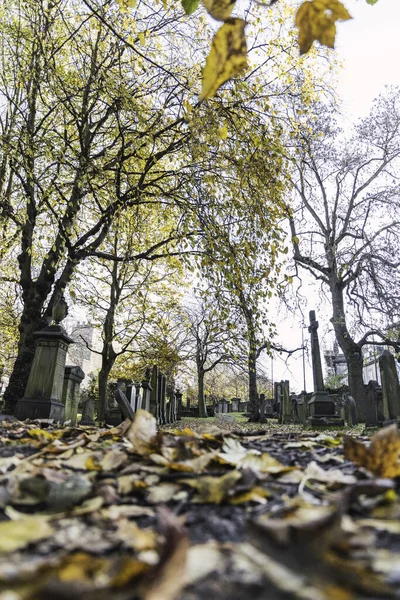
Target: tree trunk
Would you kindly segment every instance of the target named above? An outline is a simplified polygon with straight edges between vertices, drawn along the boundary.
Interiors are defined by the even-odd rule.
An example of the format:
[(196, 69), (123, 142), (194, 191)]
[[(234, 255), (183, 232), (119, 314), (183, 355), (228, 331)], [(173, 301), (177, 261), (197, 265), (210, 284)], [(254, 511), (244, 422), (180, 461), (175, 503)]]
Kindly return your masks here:
[(257, 344), (253, 326), (248, 327), (249, 342), (248, 361), (249, 394), (250, 411), (250, 421), (254, 422), (258, 422), (260, 418), (259, 406), (257, 388), (257, 370), (256, 366), (257, 354)]
[(18, 353), (9, 382), (4, 395), (5, 404), (4, 409), (4, 414), (13, 414), (15, 410), (18, 400), (23, 399), (35, 352), (35, 341), (33, 333), (42, 329), (46, 324), (41, 315), (42, 302), (35, 302), (28, 300), (23, 309), (19, 326), (19, 331), (20, 335), (18, 345)]
[(348, 370), (348, 381), (351, 394), (354, 398), (356, 403), (359, 421), (365, 421), (365, 411), (366, 393), (363, 378), (363, 357), (361, 348), (351, 337), (346, 324), (344, 305), (343, 290), (339, 283), (332, 283), (331, 288), (333, 315), (331, 321), (334, 327), (336, 339), (346, 359)]
[(204, 394), (204, 379), (205, 373), (202, 368), (198, 366), (198, 408), (200, 417), (207, 417), (207, 411)]
[(98, 409), (97, 420), (103, 423), (105, 422), (106, 417), (108, 410), (108, 399), (107, 388), (109, 376), (112, 366), (103, 362), (102, 367), (99, 372), (98, 377), (98, 392), (99, 396), (98, 401)]

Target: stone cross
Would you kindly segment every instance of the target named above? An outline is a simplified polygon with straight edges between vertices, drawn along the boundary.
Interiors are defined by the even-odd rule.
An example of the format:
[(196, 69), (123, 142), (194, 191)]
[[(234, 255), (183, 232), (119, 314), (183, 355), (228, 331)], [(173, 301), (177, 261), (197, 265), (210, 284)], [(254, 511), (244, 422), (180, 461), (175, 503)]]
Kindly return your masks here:
[(319, 324), (316, 318), (315, 311), (311, 310), (309, 313), (310, 322), (309, 331), (311, 335), (311, 349), (312, 363), (313, 375), (314, 391), (324, 391), (323, 375), (318, 335), (318, 331)]

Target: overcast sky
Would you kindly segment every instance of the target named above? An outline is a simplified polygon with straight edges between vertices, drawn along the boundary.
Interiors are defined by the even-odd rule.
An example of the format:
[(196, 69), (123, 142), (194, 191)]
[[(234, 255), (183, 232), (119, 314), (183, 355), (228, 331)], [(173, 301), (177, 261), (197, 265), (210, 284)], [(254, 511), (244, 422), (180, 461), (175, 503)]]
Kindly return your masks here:
[(380, 0), (373, 6), (368, 5), (365, 0), (342, 0), (354, 19), (337, 24), (337, 36), (336, 51), (345, 64), (340, 76), (338, 93), (345, 99), (350, 111), (357, 116), (362, 116), (368, 113), (372, 100), (382, 91), (385, 84), (400, 84), (400, 70), (399, 66), (400, 50), (400, 37), (399, 33), (400, 19), (400, 0)]
[[(378, 96), (386, 84), (400, 84), (400, 33), (400, 0), (380, 0), (373, 6), (368, 5), (365, 0), (342, 0), (352, 16), (352, 20), (337, 24), (336, 52), (344, 67), (339, 74), (338, 92), (345, 102), (349, 121), (368, 114), (373, 99)], [(273, 380), (290, 379), (292, 391), (300, 391), (303, 387), (303, 369), (301, 352), (293, 358), (289, 358), (286, 366), (284, 361), (285, 355), (274, 359)], [(301, 329), (298, 317), (292, 319), (288, 316), (279, 328), (281, 345), (293, 348), (301, 345)], [(310, 288), (309, 305), (305, 311), (307, 316), (309, 310), (316, 309), (320, 326), (319, 330), (321, 349), (326, 341), (334, 340), (329, 320), (330, 314), (322, 315), (322, 309), (318, 312), (318, 301)], [(312, 373), (308, 358), (306, 358), (306, 374), (307, 390), (312, 391)], [(271, 360), (265, 356), (262, 361), (271, 375)], [(306, 328), (303, 335), (308, 339), (309, 335)]]

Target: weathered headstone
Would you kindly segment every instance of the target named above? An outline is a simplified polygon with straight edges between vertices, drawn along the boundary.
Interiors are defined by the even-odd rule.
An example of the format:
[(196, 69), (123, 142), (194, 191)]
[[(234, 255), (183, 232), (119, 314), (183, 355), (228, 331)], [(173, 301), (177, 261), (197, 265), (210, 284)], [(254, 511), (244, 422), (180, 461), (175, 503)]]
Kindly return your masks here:
[(167, 419), (166, 416), (166, 378), (164, 374), (160, 372), (158, 377), (159, 385), (158, 399), (160, 410), (160, 416), (159, 420), (160, 424), (165, 424)]
[(239, 407), (240, 399), (238, 398), (232, 398), (231, 400), (232, 408), (232, 412), (237, 412), (239, 411)]
[(183, 396), (182, 392), (178, 389), (176, 391), (177, 413), (177, 418), (179, 421), (181, 417), (180, 416), (183, 408), (182, 403), (182, 396)]
[(116, 399), (116, 394), (117, 390), (122, 388), (125, 384), (123, 379), (118, 379), (117, 383), (117, 387), (113, 397), (108, 399), (108, 407), (106, 413), (105, 423), (108, 425), (116, 426), (120, 424), (123, 420), (123, 416), (120, 408)]
[(298, 399), (297, 404), (300, 422), (303, 426), (306, 424), (307, 414), (307, 395), (306, 391), (302, 391), (299, 398)]
[(71, 366), (69, 365), (65, 367), (64, 374), (64, 382), (62, 394), (62, 401), (65, 407), (65, 421), (71, 421), (71, 425), (75, 425), (77, 416), (80, 390), (80, 385), (85, 376), (83, 370), (78, 366)]
[(264, 423), (266, 419), (265, 414), (265, 402), (266, 402), (265, 398), (265, 394), (260, 394), (259, 400), (260, 412), (260, 423)]
[(274, 409), (278, 416), (278, 419), (281, 411), (280, 406), (281, 408), (282, 394), (282, 387), (281, 382), (274, 382)]
[(344, 398), (345, 396), (345, 420), (350, 428), (358, 425), (358, 421), (356, 404), (354, 399), (349, 393), (345, 393)]
[(79, 424), (86, 426), (94, 426), (95, 424), (94, 418), (95, 414), (95, 404), (93, 398), (87, 397), (84, 403), (83, 408), (82, 417)]
[(68, 314), (63, 295), (53, 310), (53, 317), (55, 324), (46, 327), (42, 330), (33, 334), (36, 339), (36, 349), (24, 397), (18, 401), (16, 408), (15, 415), (19, 420), (47, 418), (62, 422), (65, 420), (65, 407), (62, 401), (62, 393), (64, 382), (64, 371), (68, 346), (73, 342), (59, 322)]
[(282, 399), (280, 405), (280, 409), (279, 424), (287, 424), (292, 422), (292, 406), (290, 397), (289, 380), (284, 380), (286, 381), (281, 381)]
[(131, 406), (133, 411), (135, 412), (135, 407), (136, 393), (135, 388), (133, 383), (130, 383), (126, 385), (126, 396)]
[(151, 373), (148, 367), (145, 372), (145, 376), (141, 384), (143, 396), (142, 397), (141, 408), (149, 412), (151, 407), (151, 397), (152, 387), (150, 383)]
[(335, 404), (328, 392), (324, 390), (323, 376), (318, 333), (319, 324), (315, 316), (315, 311), (310, 311), (309, 315), (310, 321), (309, 331), (311, 338), (311, 350), (314, 390), (308, 405), (308, 409), (310, 417), (309, 422), (310, 426), (327, 425), (342, 425), (344, 421), (335, 415)]
[(158, 387), (159, 383), (158, 374), (158, 368), (155, 364), (152, 369), (151, 376), (151, 388), (150, 401), (150, 411), (157, 420), (158, 422), (160, 414), (158, 400)]
[(366, 386), (366, 397), (365, 412), (365, 423), (367, 427), (375, 427), (384, 422), (384, 418), (381, 419), (381, 423), (379, 423), (378, 414), (378, 394), (381, 393), (381, 389), (377, 381), (370, 380)]
[(124, 392), (119, 388), (117, 388), (115, 394), (115, 399), (121, 412), (124, 419), (129, 419), (133, 421), (134, 417), (134, 412), (128, 399)]
[(384, 350), (379, 358), (379, 365), (381, 376), (384, 408), (385, 417), (387, 413), (388, 420), (394, 420), (400, 418), (400, 388), (394, 356), (389, 351)]

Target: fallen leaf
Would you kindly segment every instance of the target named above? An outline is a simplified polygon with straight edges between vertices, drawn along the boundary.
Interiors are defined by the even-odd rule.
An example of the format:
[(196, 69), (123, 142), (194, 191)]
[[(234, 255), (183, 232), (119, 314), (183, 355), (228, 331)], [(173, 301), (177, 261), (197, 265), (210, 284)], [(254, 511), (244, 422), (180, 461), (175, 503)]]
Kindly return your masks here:
[(160, 561), (155, 567), (151, 575), (150, 583), (143, 593), (143, 600), (175, 600), (184, 586), (187, 555), (189, 544), (189, 540), (180, 520), (175, 517), (166, 509), (160, 509), (158, 513), (160, 530), (164, 536), (165, 540), (160, 556)]
[(249, 502), (256, 502), (260, 504), (264, 504), (268, 501), (266, 499), (272, 495), (266, 489), (259, 486), (255, 486), (249, 490), (235, 495), (229, 499), (229, 504), (236, 505), (243, 504)]
[(311, 461), (307, 466), (304, 472), (303, 477), (303, 482), (304, 482), (310, 479), (335, 484), (352, 484), (357, 481), (355, 477), (351, 475), (347, 475), (338, 469), (334, 468), (326, 470), (322, 468), (314, 461)]
[(237, 471), (232, 471), (220, 477), (216, 477), (206, 476), (195, 479), (182, 479), (181, 482), (197, 490), (197, 496), (193, 500), (194, 502), (219, 504), (227, 498), (229, 494), (233, 496), (233, 489), (235, 485), (242, 477), (241, 473)]
[(118, 527), (115, 535), (119, 540), (123, 542), (125, 546), (139, 552), (149, 550), (153, 550), (157, 548), (157, 535), (155, 531), (149, 528), (141, 529), (134, 521), (130, 521), (126, 518), (120, 518), (118, 521)]
[(400, 464), (399, 460), (400, 444), (400, 436), (396, 425), (394, 424), (380, 430), (372, 437), (370, 445), (368, 446), (351, 437), (344, 437), (344, 456), (359, 466), (363, 467), (377, 476), (382, 477), (394, 478), (400, 476)]
[(155, 440), (157, 433), (157, 423), (155, 417), (150, 413), (140, 408), (135, 414), (135, 418), (124, 435), (129, 440), (132, 445), (134, 452), (142, 456), (150, 454), (155, 451)]
[(29, 544), (48, 538), (53, 534), (53, 527), (49, 524), (47, 520), (39, 517), (26, 517), (26, 518), (13, 521), (0, 522), (0, 552), (7, 553), (22, 549)]

